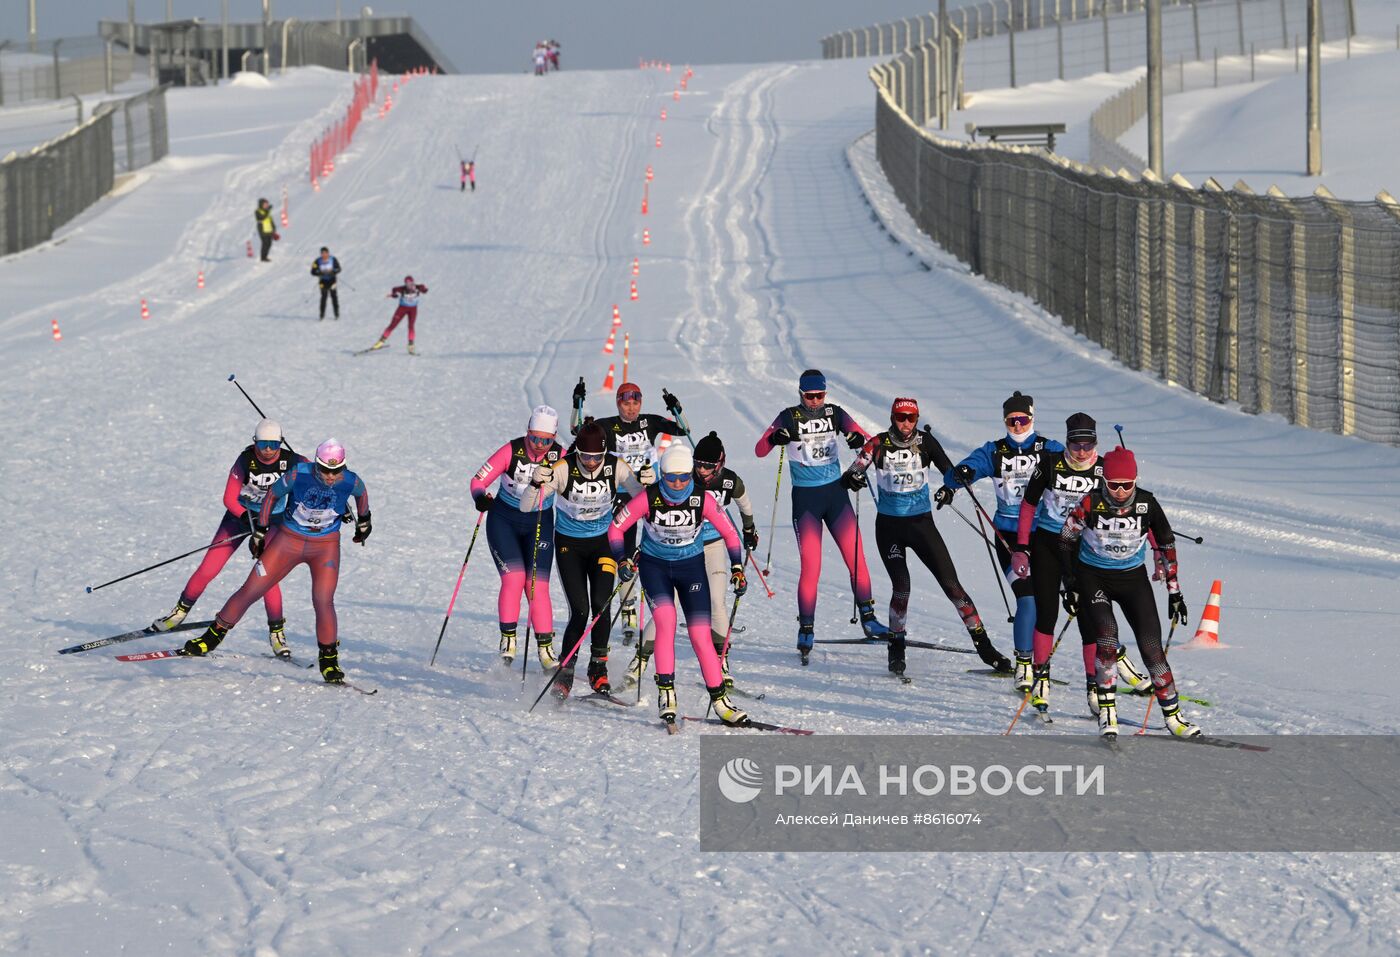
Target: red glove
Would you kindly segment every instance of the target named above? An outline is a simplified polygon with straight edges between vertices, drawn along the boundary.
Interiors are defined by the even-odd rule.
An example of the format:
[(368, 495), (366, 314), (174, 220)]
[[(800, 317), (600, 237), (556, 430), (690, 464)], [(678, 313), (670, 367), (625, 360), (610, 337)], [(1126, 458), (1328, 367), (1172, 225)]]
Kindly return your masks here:
[(275, 232), (271, 235), (274, 241), (280, 241), (280, 234)]

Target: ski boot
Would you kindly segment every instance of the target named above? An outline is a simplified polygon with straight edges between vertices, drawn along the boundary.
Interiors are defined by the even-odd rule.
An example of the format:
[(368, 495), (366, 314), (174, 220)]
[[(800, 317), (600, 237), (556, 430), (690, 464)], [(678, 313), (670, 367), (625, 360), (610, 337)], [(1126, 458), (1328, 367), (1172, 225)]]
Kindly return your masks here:
[(416, 350), (414, 342), (409, 342), (407, 346), (407, 351), (409, 355), (417, 355)]
[(1012, 673), (1014, 669), (1011, 661), (994, 648), (984, 628), (979, 624), (974, 628), (968, 630), (977, 653), (983, 662), (995, 672), (1006, 674)]
[(318, 645), (319, 652), (318, 665), (321, 674), (326, 683), (338, 684), (343, 682), (345, 675), (338, 665), (338, 641), (328, 645)]
[(148, 630), (155, 632), (168, 632), (183, 622), (193, 606), (193, 602), (187, 604), (181, 596), (172, 612), (166, 616), (157, 619), (150, 625)]
[(553, 632), (548, 633), (537, 634), (537, 653), (542, 668), (547, 670), (556, 668), (560, 660), (555, 656), (553, 646)]
[(384, 348), (387, 344), (387, 338), (381, 337), (375, 344), (371, 346), (369, 351), (375, 351)]
[(633, 597), (622, 602), (620, 610), (624, 643), (631, 644), (637, 639), (639, 620), (637, 599)]
[(608, 659), (606, 655), (598, 656), (593, 654), (590, 659), (587, 670), (588, 683), (594, 694), (611, 695), (611, 687), (608, 674), (607, 663)]
[(663, 675), (657, 674), (655, 679), (658, 690), (658, 707), (660, 719), (668, 725), (674, 726), (676, 722), (677, 708), (676, 694), (674, 688), (674, 674)]
[(872, 639), (885, 637), (889, 632), (889, 628), (876, 619), (874, 600), (869, 600), (858, 604), (859, 620), (865, 636)]
[(1034, 680), (1030, 690), (1030, 705), (1042, 714), (1048, 711), (1048, 699), (1050, 687), (1050, 670), (1048, 664), (1033, 666)]
[(499, 652), (504, 666), (510, 667), (516, 654), (516, 650), (517, 638), (515, 630), (502, 631), (499, 646)]
[(1127, 655), (1126, 648), (1120, 645), (1117, 651), (1117, 674), (1119, 679), (1136, 693), (1145, 693), (1151, 690), (1153, 686), (1151, 678), (1138, 671)]
[(269, 638), (273, 653), (276, 657), (289, 660), (292, 656), (292, 652), (286, 641), (284, 630), (285, 626), (285, 618), (281, 618), (268, 622)]
[(647, 669), (650, 657), (639, 643), (636, 653), (629, 663), (625, 680), (628, 688), (639, 684)]
[(892, 674), (902, 677), (906, 670), (905, 649), (906, 631), (901, 629), (896, 631), (892, 630), (888, 634), (887, 656), (888, 660), (888, 669)]
[(1017, 651), (1016, 656), (1014, 674), (1014, 682), (1016, 691), (1023, 694), (1030, 690), (1033, 680), (1033, 666), (1030, 654)]
[(574, 670), (570, 668), (561, 668), (551, 680), (551, 693), (561, 702), (567, 699), (572, 690), (574, 679)]
[(713, 709), (715, 713), (725, 725), (734, 726), (745, 726), (750, 720), (745, 712), (735, 707), (726, 695), (723, 685), (715, 688), (708, 688)]
[(1179, 715), (1180, 703), (1169, 706), (1164, 706), (1162, 710), (1167, 728), (1175, 737), (1190, 738), (1201, 735), (1201, 728), (1193, 723), (1186, 720)]
[(1088, 709), (1091, 715), (1098, 716), (1100, 712), (1099, 703), (1098, 690), (1096, 680), (1091, 677), (1086, 679), (1087, 689), (1087, 699)]
[(723, 688), (726, 693), (734, 688), (735, 683), (728, 668), (727, 659), (727, 655), (720, 654), (718, 657), (721, 669), (723, 681)]
[(797, 639), (797, 647), (802, 665), (806, 667), (809, 663), (809, 657), (814, 644), (814, 635), (813, 624), (800, 624)]
[(1118, 724), (1116, 713), (1115, 691), (1112, 689), (1098, 688), (1098, 720), (1101, 737), (1116, 739), (1118, 732)]
[(183, 656), (203, 656), (217, 648), (227, 634), (228, 629), (220, 625), (216, 620), (197, 638), (192, 638), (186, 641), (179, 654)]

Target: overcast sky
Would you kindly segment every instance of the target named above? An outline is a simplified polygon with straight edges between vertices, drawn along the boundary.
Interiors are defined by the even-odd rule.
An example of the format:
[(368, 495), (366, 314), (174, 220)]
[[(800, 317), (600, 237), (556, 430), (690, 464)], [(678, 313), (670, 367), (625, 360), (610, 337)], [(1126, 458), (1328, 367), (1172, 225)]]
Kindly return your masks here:
[[(537, 39), (554, 38), (561, 43), (564, 68), (616, 68), (634, 65), (640, 57), (667, 59), (677, 63), (750, 62), (820, 57), (819, 38), (835, 30), (918, 14), (936, 6), (936, 0), (607, 0), (396, 0), (388, 4), (370, 3), (380, 13), (408, 14), (416, 19), (459, 72), (514, 72), (527, 69), (530, 49)], [(127, 0), (37, 0), (40, 38), (93, 35), (99, 19), (126, 19)], [(336, 0), (272, 0), (272, 17), (333, 18)], [(22, 39), (26, 36), (28, 0), (0, 0), (0, 38)], [(201, 17), (218, 22), (220, 0), (171, 0), (175, 18)], [(229, 0), (230, 20), (259, 20), (261, 0)], [(166, 0), (136, 0), (137, 20), (165, 19)], [(356, 16), (360, 5), (342, 0), (342, 12)]]

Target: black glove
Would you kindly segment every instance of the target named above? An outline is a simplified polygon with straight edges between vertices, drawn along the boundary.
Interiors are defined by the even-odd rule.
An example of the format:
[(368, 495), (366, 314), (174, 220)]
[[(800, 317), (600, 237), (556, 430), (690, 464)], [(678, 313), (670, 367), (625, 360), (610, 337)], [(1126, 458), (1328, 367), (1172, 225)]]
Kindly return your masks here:
[(933, 496), (937, 508), (940, 509), (952, 502), (955, 496), (955, 490), (945, 485), (935, 491)]
[(1188, 611), (1183, 596), (1178, 592), (1169, 595), (1168, 606), (1168, 617), (1173, 623), (1183, 625), (1187, 623), (1188, 617)]
[(578, 382), (573, 389), (572, 398), (575, 406), (581, 406), (586, 398), (586, 388), (584, 379), (581, 376)]
[(776, 445), (786, 445), (793, 441), (793, 437), (790, 431), (784, 427), (780, 427), (772, 432), (770, 439), (771, 444)]
[(355, 522), (355, 517), (349, 507), (348, 502), (346, 508), (346, 509), (340, 517), (341, 524), (349, 524)]
[(851, 432), (846, 434), (846, 441), (849, 448), (853, 450), (862, 448), (868, 439), (860, 433), (856, 432)]
[(745, 595), (747, 590), (747, 582), (743, 566), (739, 564), (733, 564), (731, 567), (731, 574), (730, 583), (733, 588), (736, 598)]
[(858, 491), (867, 486), (868, 482), (867, 476), (863, 471), (851, 470), (846, 470), (842, 475), (840, 480), (843, 487), (849, 491)]
[(370, 535), (372, 531), (371, 513), (367, 512), (357, 518), (355, 533), (352, 540), (356, 543), (363, 544)]
[(665, 407), (675, 415), (679, 416), (682, 411), (682, 407), (677, 397), (667, 390), (663, 388), (662, 393)]
[(743, 529), (742, 534), (742, 542), (745, 549), (752, 552), (757, 550), (759, 542), (759, 537), (755, 526), (750, 526)]
[(973, 470), (970, 466), (964, 464), (956, 466), (953, 472), (955, 480), (961, 485), (967, 486), (972, 484), (975, 479), (975, 474)]
[(480, 512), (486, 512), (491, 508), (493, 501), (493, 496), (489, 493), (485, 493), (474, 500), (476, 508)]
[(249, 539), (249, 551), (256, 558), (260, 558), (264, 551), (265, 547), (265, 541), (268, 530), (267, 526), (256, 525)]
[(1068, 615), (1074, 616), (1078, 614), (1078, 605), (1079, 595), (1077, 590), (1071, 587), (1067, 586), (1062, 597), (1062, 602), (1064, 609)]
[(637, 569), (635, 560), (630, 559), (625, 559), (618, 563), (617, 569), (617, 573), (619, 580), (625, 583), (630, 581), (635, 577)]

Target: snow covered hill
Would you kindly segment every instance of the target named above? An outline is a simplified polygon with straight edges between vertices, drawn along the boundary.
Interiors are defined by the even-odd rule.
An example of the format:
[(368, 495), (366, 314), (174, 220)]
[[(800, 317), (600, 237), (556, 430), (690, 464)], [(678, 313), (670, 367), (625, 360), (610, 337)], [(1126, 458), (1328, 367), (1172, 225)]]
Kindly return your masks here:
[[(564, 410), (574, 381), (586, 377), (591, 413), (611, 414), (602, 350), (616, 302), (631, 338), (631, 374), (658, 410), (662, 386), (679, 395), (696, 430), (717, 429), (753, 492), (766, 551), (775, 461), (754, 459), (752, 445), (810, 364), (826, 370), (835, 400), (878, 427), (894, 394), (911, 394), (954, 456), (1000, 432), (1000, 402), (1014, 387), (1033, 394), (1045, 433), (1081, 407), (1124, 431), (1175, 524), (1207, 541), (1182, 547), (1183, 584), (1194, 617), (1213, 578), (1225, 580), (1222, 651), (1172, 651), (1183, 689), (1215, 703), (1194, 715), (1211, 733), (1394, 733), (1396, 694), (1386, 678), (1400, 605), (1400, 451), (1243, 414), (1125, 370), (1021, 299), (988, 286), (911, 234), (869, 159), (873, 96), (862, 62), (700, 67), (679, 102), (661, 71), (417, 79), (403, 87), (386, 119), (369, 121), (319, 193), (300, 181), (308, 146), (349, 100), (346, 77), (300, 70), (270, 86), (172, 93), (172, 157), (44, 247), (0, 262), (10, 313), (0, 321), (0, 399), (9, 419), (0, 485), (7, 522), (0, 546), (4, 757), (0, 786), (0, 951), (17, 954), (909, 953), (1142, 950), (1155, 953), (1390, 952), (1400, 945), (1393, 857), (1337, 854), (714, 855), (697, 850), (698, 733), (661, 734), (650, 683), (637, 710), (581, 703), (525, 713), (541, 678), (502, 674), (496, 658), (496, 574), (479, 542), (435, 669), (426, 666), (476, 515), (466, 491), (471, 474), (544, 400)], [(338, 598), (344, 667), (376, 697), (342, 693), (268, 656), (261, 611), (253, 609), (213, 660), (119, 664), (105, 650), (58, 658), (55, 649), (144, 624), (171, 607), (192, 567), (187, 561), (87, 595), (83, 588), (206, 542), (219, 520), (224, 475), (257, 421), (229, 374), (233, 373), (302, 451), (335, 434), (369, 487), (376, 531), (364, 548), (345, 542)], [(969, 656), (910, 650), (912, 687), (894, 685), (878, 648), (827, 646), (802, 670), (794, 652), (796, 563), (783, 488), (770, 601), (755, 584), (741, 605), (734, 663), (740, 683), (768, 693), (752, 715), (825, 733), (1001, 733), (1018, 703), (1003, 684), (967, 675)], [(1011, 641), (981, 542), (944, 511), (937, 520), (1000, 648)], [(426, 285), (415, 358), (393, 347), (362, 357), (392, 312), (385, 293), (408, 272)], [(911, 605), (911, 637), (966, 644), (957, 616), (920, 568)], [(276, 198), (290, 186), (290, 223), (267, 266), (244, 257), (256, 197)], [(317, 323), (309, 261), (326, 244), (343, 262), (342, 319)], [(852, 635), (845, 570), (828, 547), (818, 637)], [(304, 661), (314, 653), (309, 588), (300, 570), (284, 586), (292, 647)], [(233, 560), (193, 613), (209, 618), (247, 573), (246, 552)], [(677, 685), (683, 710), (704, 707), (694, 660), (681, 641)], [(458, 192), (456, 154), (478, 149), (478, 192)], [(1191, 799), (1166, 783), (1152, 814), (1190, 815)], [(1082, 712), (1073, 661), (1055, 710)], [(1094, 733), (1092, 722), (1065, 719), (1049, 733)], [(889, 584), (869, 554), (881, 615)], [(627, 299), (633, 257), (640, 258), (639, 301)], [(654, 167), (647, 217), (639, 214), (647, 166)], [(631, 651), (614, 642), (615, 680)]]

